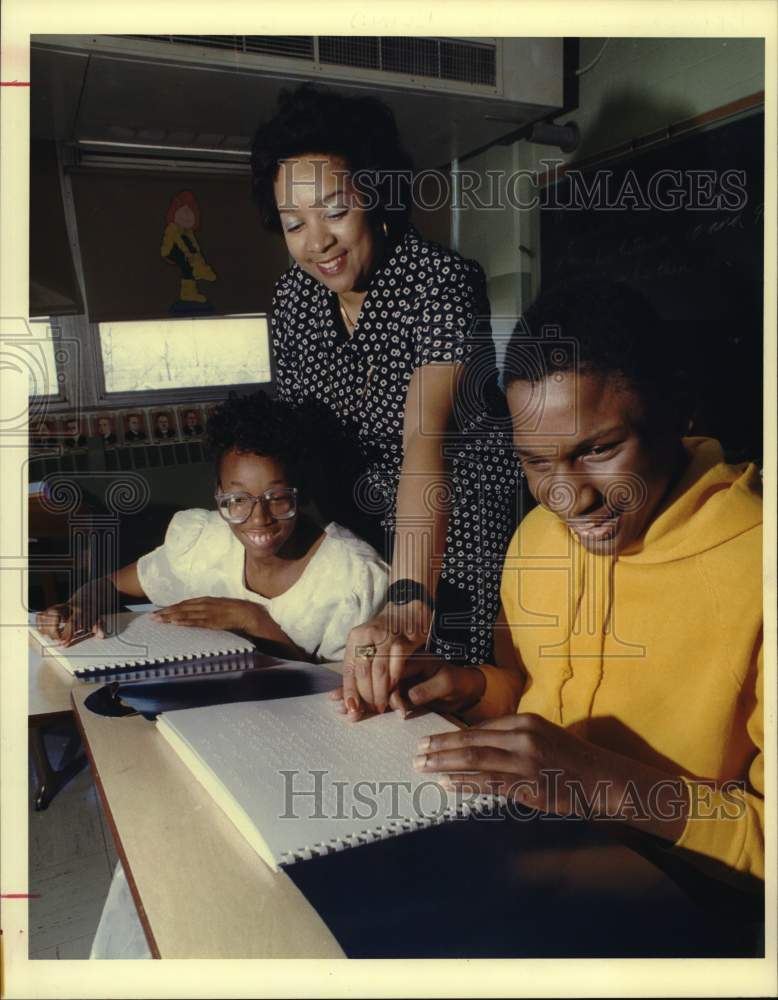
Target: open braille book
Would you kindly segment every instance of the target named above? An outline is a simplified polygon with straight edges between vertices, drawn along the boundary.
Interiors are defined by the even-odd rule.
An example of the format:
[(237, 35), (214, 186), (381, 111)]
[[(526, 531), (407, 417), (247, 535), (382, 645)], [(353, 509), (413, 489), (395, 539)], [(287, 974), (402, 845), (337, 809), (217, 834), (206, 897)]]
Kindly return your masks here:
[(104, 639), (89, 637), (69, 647), (61, 647), (33, 627), (31, 631), (44, 655), (56, 659), (67, 671), (78, 679), (91, 682), (124, 681), (231, 671), (250, 666), (255, 646), (248, 640), (228, 631), (172, 625), (156, 621), (148, 614), (121, 613), (117, 617), (115, 633)]
[(458, 796), (441, 788), (432, 775), (415, 772), (412, 763), (420, 737), (455, 730), (455, 726), (438, 715), (428, 714), (404, 720), (397, 711), (350, 723), (324, 693), (267, 702), (244, 702), (164, 712), (156, 721), (158, 730), (255, 851), (274, 870), (305, 860), (384, 839), (479, 812), (494, 804), (495, 798), (485, 795)]

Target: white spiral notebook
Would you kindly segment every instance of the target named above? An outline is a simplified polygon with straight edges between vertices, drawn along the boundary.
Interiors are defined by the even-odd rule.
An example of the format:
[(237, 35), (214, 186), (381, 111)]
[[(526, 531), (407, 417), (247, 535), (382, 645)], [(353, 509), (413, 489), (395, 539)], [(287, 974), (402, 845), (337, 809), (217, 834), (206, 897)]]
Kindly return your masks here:
[(248, 666), (254, 647), (250, 641), (228, 631), (173, 625), (153, 620), (150, 614), (123, 613), (116, 616), (116, 633), (104, 639), (89, 637), (69, 647), (61, 647), (36, 629), (31, 630), (44, 655), (55, 659), (71, 674), (83, 681), (134, 680), (183, 675), (216, 673)]
[(472, 795), (464, 799), (442, 789), (432, 776), (415, 771), (412, 764), (419, 738), (457, 728), (438, 715), (428, 714), (405, 720), (395, 711), (351, 723), (336, 711), (335, 703), (322, 693), (268, 702), (245, 702), (164, 712), (156, 721), (157, 729), (256, 852), (274, 870), (307, 859), (388, 838), (482, 811), (495, 801), (490, 795)]

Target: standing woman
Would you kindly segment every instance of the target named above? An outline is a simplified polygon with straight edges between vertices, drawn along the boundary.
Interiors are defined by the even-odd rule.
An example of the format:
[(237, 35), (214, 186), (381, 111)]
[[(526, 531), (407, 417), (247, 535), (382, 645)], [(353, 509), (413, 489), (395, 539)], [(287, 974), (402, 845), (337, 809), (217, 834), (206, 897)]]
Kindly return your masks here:
[[(327, 471), (356, 503), (357, 515), (380, 525), (385, 534), (384, 554), (392, 570), (386, 609), (350, 634), (344, 670), (344, 698), (352, 719), (371, 707), (401, 707), (396, 688), (409, 655), (426, 644), (432, 652), (459, 663), (474, 664), (489, 660), (503, 557), (515, 523), (518, 466), (511, 454), (507, 409), (498, 386), (484, 275), (479, 265), (422, 238), (409, 222), (412, 189), (411, 160), (403, 150), (391, 110), (373, 97), (345, 97), (308, 84), (281, 95), (276, 117), (259, 127), (252, 149), (253, 189), (266, 227), (283, 235), (294, 263), (276, 285), (271, 321), (278, 388), (283, 399), (318, 411), (311, 433), (331, 424), (358, 453), (362, 467), (356, 473), (348, 462)], [(339, 509), (341, 521), (356, 527), (355, 520)]]

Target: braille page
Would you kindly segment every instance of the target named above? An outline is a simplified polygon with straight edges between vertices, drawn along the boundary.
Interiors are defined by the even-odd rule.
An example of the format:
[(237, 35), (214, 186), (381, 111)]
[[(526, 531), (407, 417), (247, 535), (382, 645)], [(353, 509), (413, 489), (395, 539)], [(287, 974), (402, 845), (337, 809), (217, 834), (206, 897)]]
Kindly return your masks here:
[(319, 694), (270, 702), (247, 702), (166, 712), (157, 721), (158, 729), (253, 847), (271, 867), (390, 836), (448, 817), (455, 803), (455, 795), (444, 792), (431, 776), (417, 773), (412, 765), (418, 739), (457, 728), (434, 713), (405, 720), (395, 711), (350, 724), (327, 696)]
[(117, 616), (117, 633), (104, 639), (90, 637), (66, 648), (58, 647), (53, 641), (34, 629), (33, 634), (44, 655), (55, 658), (72, 674), (83, 671), (180, 661), (195, 657), (204, 657), (229, 652), (246, 652), (254, 649), (250, 642), (228, 631), (174, 625), (154, 621), (149, 614), (136, 615), (123, 613)]

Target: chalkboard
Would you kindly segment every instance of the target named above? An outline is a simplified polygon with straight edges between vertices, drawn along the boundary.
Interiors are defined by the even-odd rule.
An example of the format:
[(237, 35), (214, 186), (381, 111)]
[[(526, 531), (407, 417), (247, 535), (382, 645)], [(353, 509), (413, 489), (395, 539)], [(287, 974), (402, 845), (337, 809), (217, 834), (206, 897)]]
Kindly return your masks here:
[(727, 123), (690, 133), (617, 160), (570, 171), (544, 190), (541, 211), (542, 287), (576, 276), (603, 275), (625, 282), (643, 293), (654, 305), (688, 363), (698, 398), (692, 432), (719, 438), (730, 461), (761, 458), (762, 443), (763, 247), (764, 123), (761, 110)]

